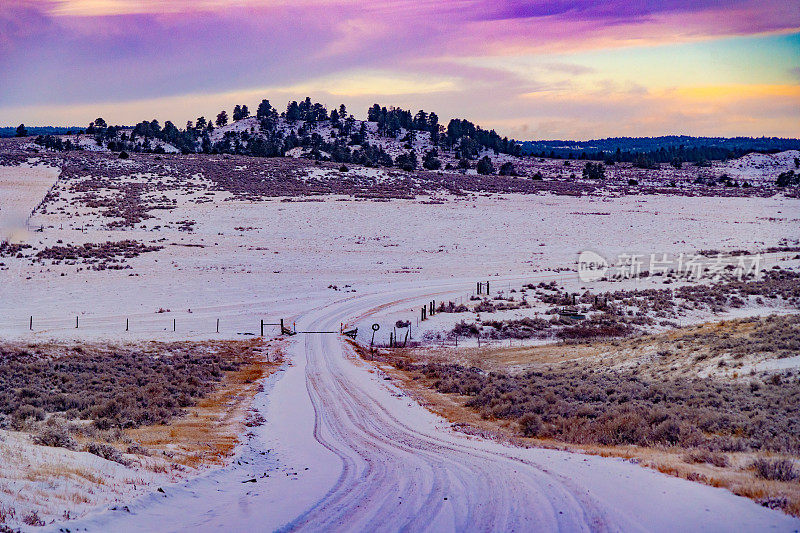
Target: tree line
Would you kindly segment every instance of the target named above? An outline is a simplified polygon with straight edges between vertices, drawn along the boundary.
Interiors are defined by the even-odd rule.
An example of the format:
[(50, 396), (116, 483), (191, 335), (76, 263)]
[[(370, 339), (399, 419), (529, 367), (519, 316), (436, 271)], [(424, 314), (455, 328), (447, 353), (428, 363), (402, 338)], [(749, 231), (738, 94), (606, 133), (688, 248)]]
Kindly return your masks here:
[[(82, 133), (93, 135), (96, 143), (114, 151), (162, 153), (166, 142), (183, 153), (221, 153), (265, 157), (281, 157), (294, 148), (302, 147), (311, 158), (374, 166), (395, 166), (408, 170), (422, 168), (436, 170), (442, 167), (439, 150), (451, 150), (460, 161), (459, 168), (470, 168), (469, 160), (477, 160), (487, 151), (520, 156), (520, 144), (516, 141), (499, 135), (493, 130), (486, 130), (465, 119), (451, 119), (446, 128), (442, 126), (436, 113), (421, 110), (414, 114), (409, 110), (375, 104), (367, 110), (367, 121), (358, 121), (343, 104), (329, 111), (325, 106), (307, 97), (300, 101), (290, 101), (280, 113), (266, 98), (259, 103), (254, 117), (247, 105), (237, 104), (229, 117), (227, 110), (221, 110), (212, 120), (202, 116), (180, 128), (170, 121), (160, 124), (157, 120), (143, 121), (130, 128), (109, 125), (102, 117), (92, 121)], [(370, 143), (370, 132), (402, 142), (405, 151), (393, 158), (378, 144)], [(51, 149), (67, 150), (76, 148), (77, 144), (46, 135), (37, 138), (36, 142)], [(222, 136), (212, 135), (215, 129), (227, 126), (231, 119), (235, 122), (253, 118), (252, 124), (226, 130)], [(495, 171), (488, 157), (476, 164), (480, 173), (491, 173)], [(415, 151), (414, 143), (422, 134), (430, 140), (430, 148)], [(322, 123), (329, 124), (328, 134), (322, 135), (317, 127)], [(513, 165), (507, 164), (500, 171), (513, 175)]]

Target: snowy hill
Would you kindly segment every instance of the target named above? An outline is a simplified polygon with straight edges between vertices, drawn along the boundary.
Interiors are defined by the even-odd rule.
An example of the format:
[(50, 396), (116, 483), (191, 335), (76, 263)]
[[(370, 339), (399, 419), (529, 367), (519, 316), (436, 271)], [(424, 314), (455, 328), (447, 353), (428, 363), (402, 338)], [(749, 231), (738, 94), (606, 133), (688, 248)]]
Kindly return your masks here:
[[(522, 155), (522, 143), (500, 136), (493, 130), (486, 130), (466, 120), (453, 119), (444, 127), (435, 113), (417, 112), (375, 105), (368, 109), (367, 120), (357, 119), (342, 106), (331, 110), (307, 98), (302, 102), (291, 101), (284, 112), (279, 112), (264, 99), (258, 107), (257, 116), (251, 116), (246, 106), (236, 106), (229, 122), (226, 110), (210, 120), (201, 117), (180, 130), (171, 122), (144, 121), (131, 128), (108, 126), (99, 118), (100, 126), (91, 123), (86, 135), (39, 139), (35, 143), (50, 149), (67, 150), (76, 147), (83, 150), (120, 152), (229, 154), (256, 157), (288, 157), (340, 163), (349, 166), (396, 168), (402, 170), (530, 177), (539, 180), (603, 180), (631, 185), (688, 184), (695, 183), (728, 186), (774, 185), (779, 174), (800, 167), (800, 150), (790, 150), (776, 154), (750, 153), (738, 159), (726, 160), (734, 152), (709, 149), (697, 153), (684, 151), (645, 157), (640, 154), (642, 161), (614, 157), (603, 151), (569, 158)], [(589, 165), (602, 166), (600, 174), (589, 172)]]
[(800, 162), (800, 151), (796, 150), (790, 150), (774, 154), (750, 153), (738, 159), (732, 160), (721, 166), (720, 169), (728, 173), (731, 177), (745, 179), (754, 181), (763, 180), (769, 180), (773, 181), (778, 174), (791, 170), (797, 170)]

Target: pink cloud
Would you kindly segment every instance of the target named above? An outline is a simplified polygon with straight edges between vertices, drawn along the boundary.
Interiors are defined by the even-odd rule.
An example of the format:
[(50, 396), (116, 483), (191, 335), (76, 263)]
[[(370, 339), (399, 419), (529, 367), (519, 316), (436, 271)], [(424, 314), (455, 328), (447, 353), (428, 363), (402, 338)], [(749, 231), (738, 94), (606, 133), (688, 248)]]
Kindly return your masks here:
[[(168, 2), (129, 0), (125, 14), (70, 15), (69, 5), (57, 0), (6, 0), (0, 4), (0, 109), (36, 105), (51, 106), (138, 100), (193, 94), (215, 94), (264, 87), (287, 87), (354, 71), (381, 70), (409, 76), (434, 75), (460, 80), (456, 91), (409, 100), (409, 105), (486, 120), (496, 117), (498, 125), (518, 111), (519, 95), (551, 91), (556, 88), (500, 69), (471, 67), (453, 59), (497, 55), (540, 54), (786, 31), (800, 27), (800, 10), (785, 0), (671, 0), (547, 1), (523, 2), (510, 0), (406, 1), (303, 1), (299, 2), (254, 0), (223, 9), (216, 0)], [(580, 76), (589, 72), (582, 66), (551, 62), (549, 68), (566, 76)], [(390, 104), (406, 105), (401, 98)]]

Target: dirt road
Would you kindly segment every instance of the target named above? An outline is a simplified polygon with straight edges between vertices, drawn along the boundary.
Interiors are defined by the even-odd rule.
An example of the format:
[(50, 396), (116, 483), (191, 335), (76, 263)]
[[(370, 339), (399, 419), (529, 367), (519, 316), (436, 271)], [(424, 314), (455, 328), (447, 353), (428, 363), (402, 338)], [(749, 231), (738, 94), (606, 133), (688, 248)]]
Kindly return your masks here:
[[(621, 460), (546, 450), (517, 448), (453, 432), (446, 423), (415, 403), (371, 367), (356, 358), (346, 343), (337, 334), (309, 334), (295, 336), (286, 370), (270, 377), (255, 403), (268, 422), (251, 433), (234, 464), (216, 472), (77, 521), (53, 526), (94, 531), (259, 531), (282, 530), (339, 531), (762, 531), (798, 531), (800, 521), (722, 490), (670, 477)], [(340, 323), (378, 307), (417, 297), (423, 302), (428, 295), (454, 287), (442, 284), (421, 289), (417, 294), (382, 292), (353, 296), (309, 311), (297, 319), (300, 330), (338, 330)]]

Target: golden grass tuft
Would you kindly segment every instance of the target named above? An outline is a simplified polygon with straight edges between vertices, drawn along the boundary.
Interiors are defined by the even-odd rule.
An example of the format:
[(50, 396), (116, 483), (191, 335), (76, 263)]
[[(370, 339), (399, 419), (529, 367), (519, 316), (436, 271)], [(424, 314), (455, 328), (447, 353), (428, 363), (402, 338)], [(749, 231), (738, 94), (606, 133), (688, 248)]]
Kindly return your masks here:
[[(224, 378), (212, 393), (201, 399), (193, 406), (186, 409), (186, 415), (173, 420), (168, 425), (145, 426), (125, 431), (126, 435), (146, 449), (168, 453), (171, 463), (190, 468), (220, 465), (232, 454), (244, 429), (244, 422), (252, 401), (258, 389), (260, 380), (271, 374), (280, 367), (282, 359), (282, 347), (278, 342), (269, 347), (269, 360), (267, 360), (267, 346), (259, 338), (247, 341), (223, 341), (215, 344), (222, 354), (236, 352), (237, 357), (245, 357), (248, 362), (236, 371), (226, 372)], [(159, 472), (165, 468), (154, 464), (146, 466), (152, 471)]]

